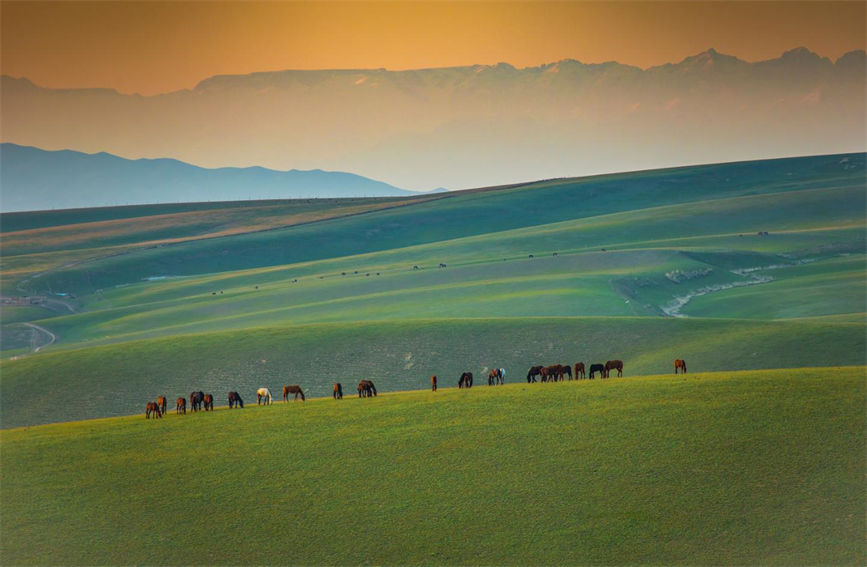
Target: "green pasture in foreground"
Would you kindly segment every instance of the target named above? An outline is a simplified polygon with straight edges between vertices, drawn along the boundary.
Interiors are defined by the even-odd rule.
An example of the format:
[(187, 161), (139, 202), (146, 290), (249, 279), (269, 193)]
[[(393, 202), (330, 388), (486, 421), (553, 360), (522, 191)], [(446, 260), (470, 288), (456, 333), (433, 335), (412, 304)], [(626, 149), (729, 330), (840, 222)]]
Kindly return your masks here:
[(370, 564), (505, 565), (650, 564), (734, 565), (865, 564), (865, 367), (736, 372), (602, 380), (386, 394), (370, 399), (319, 400), (146, 420), (141, 415), (0, 431), (3, 465), (0, 560), (5, 565), (248, 564), (366, 565)]

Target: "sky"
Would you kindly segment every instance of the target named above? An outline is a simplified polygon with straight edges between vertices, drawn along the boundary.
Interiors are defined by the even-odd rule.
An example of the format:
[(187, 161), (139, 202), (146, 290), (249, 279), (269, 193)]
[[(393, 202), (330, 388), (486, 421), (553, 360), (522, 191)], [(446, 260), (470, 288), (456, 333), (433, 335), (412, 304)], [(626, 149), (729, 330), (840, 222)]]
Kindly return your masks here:
[(508, 62), (519, 68), (571, 58), (590, 64), (612, 60), (645, 68), (679, 60), (710, 48), (750, 61), (770, 59), (801, 45), (832, 59), (852, 50), (865, 48), (865, 2), (460, 2), (79, 2), (5, 1), (0, 2), (0, 68), (3, 74), (27, 78), (42, 86), (54, 88), (109, 87), (124, 93), (156, 94), (194, 87), (199, 81), (213, 75), (287, 69), (366, 68), (408, 69)]

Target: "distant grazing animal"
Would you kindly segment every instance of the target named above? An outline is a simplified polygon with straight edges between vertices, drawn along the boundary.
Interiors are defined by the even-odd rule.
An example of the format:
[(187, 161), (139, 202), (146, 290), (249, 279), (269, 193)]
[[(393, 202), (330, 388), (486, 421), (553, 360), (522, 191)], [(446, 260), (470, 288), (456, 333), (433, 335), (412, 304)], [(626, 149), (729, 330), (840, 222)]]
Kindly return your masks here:
[(529, 369), (527, 376), (527, 383), (536, 382), (536, 376), (541, 376), (541, 372), (544, 366), (534, 366)]
[(471, 388), (473, 381), (473, 374), (470, 372), (464, 372), (460, 376), (458, 385), (459, 389), (464, 388)]
[(560, 369), (561, 365), (557, 364), (558, 365), (553, 365), (547, 366), (541, 369), (541, 382), (557, 381), (558, 377), (563, 375)]
[(342, 385), (339, 383), (334, 383), (333, 386), (333, 398), (336, 399), (342, 399), (343, 395), (342, 389)]
[(605, 366), (602, 364), (591, 364), (589, 370), (589, 379), (594, 379), (595, 372), (599, 372), (602, 378), (606, 378), (605, 370)]
[(243, 409), (243, 401), (241, 397), (238, 392), (232, 391), (228, 393), (228, 401), (230, 409), (236, 406)]
[(489, 371), (488, 380), (488, 385), (494, 385), (496, 384), (499, 377), (499, 371), (497, 368), (493, 368)]
[(205, 394), (203, 400), (204, 406), (204, 410), (207, 411), (213, 411), (213, 396), (210, 394)]
[(505, 382), (505, 378), (506, 372), (504, 368), (499, 368), (499, 384), (504, 384)]
[(674, 362), (674, 366), (675, 374), (679, 373), (678, 372), (678, 369), (682, 369), (681, 370), (684, 375), (687, 371), (686, 365), (684, 360), (682, 359), (676, 359)]
[(433, 392), (437, 391), (437, 377), (436, 375), (432, 375), (430, 379), (432, 390)]
[(181, 413), (186, 414), (186, 408), (187, 404), (186, 399), (182, 397), (178, 397), (176, 401), (176, 415)]
[(623, 366), (623, 361), (614, 359), (616, 360), (611, 360), (607, 361), (605, 367), (605, 371), (606, 377), (610, 375), (610, 371), (616, 369), (618, 373), (618, 376), (622, 376)]
[(563, 375), (568, 375), (569, 377), (569, 381), (573, 379), (571, 366), (569, 365), (561, 365), (561, 373), (560, 378), (561, 382), (563, 379)]
[(580, 374), (581, 378), (586, 378), (585, 370), (585, 366), (583, 362), (579, 362), (574, 364), (574, 376), (577, 381)]
[(158, 404), (155, 402), (148, 402), (146, 405), (146, 419), (150, 418), (151, 414), (154, 414), (157, 419), (162, 417)]
[(299, 385), (287, 385), (283, 387), (283, 398), (284, 402), (288, 401), (289, 394), (294, 394), (293, 401), (297, 401), (299, 394), (301, 397), (302, 401), (305, 401), (305, 397), (303, 392)]
[(267, 387), (262, 387), (257, 390), (257, 404), (263, 404), (268, 405), (272, 403), (272, 396), (270, 391)]
[(195, 412), (201, 410), (204, 398), (204, 393), (200, 391), (190, 393), (190, 403), (189, 403), (191, 411)]
[(359, 397), (369, 397), (377, 395), (377, 391), (372, 381), (368, 380), (361, 380), (358, 385), (358, 393)]
[(162, 414), (166, 414), (166, 410), (167, 402), (165, 396), (158, 396), (156, 402), (159, 407)]

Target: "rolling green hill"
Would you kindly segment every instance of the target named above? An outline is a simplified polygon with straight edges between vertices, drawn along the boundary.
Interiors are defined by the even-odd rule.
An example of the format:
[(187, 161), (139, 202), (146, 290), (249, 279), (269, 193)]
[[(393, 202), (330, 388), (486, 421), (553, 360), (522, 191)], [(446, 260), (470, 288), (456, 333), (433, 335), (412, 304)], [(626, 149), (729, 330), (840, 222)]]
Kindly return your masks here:
[[(1, 402), (3, 427), (137, 412), (157, 394), (186, 395), (194, 388), (212, 390), (221, 404), (229, 388), (251, 395), (256, 387), (299, 383), (316, 396), (328, 394), (332, 381), (352, 385), (360, 378), (373, 378), (384, 391), (420, 388), (433, 373), (452, 381), (463, 371), (484, 372), (489, 365), (506, 366), (512, 380), (532, 365), (623, 358), (630, 374), (666, 373), (677, 356), (703, 371), (865, 363), (866, 238), (864, 153), (715, 165), (551, 181), (407, 199), (311, 201), (185, 205), (2, 215), (2, 287), (4, 296), (43, 295), (48, 309), (2, 306)], [(62, 403), (70, 390), (87, 393), (75, 404)]]
[(230, 564), (354, 565), (385, 564), (489, 565), (683, 564), (688, 565), (855, 565), (867, 561), (864, 537), (865, 367), (736, 372), (617, 379), (386, 394), (372, 399), (321, 400), (212, 412), (146, 421), (141, 415), (0, 431), (3, 465), (0, 561), (5, 565)]

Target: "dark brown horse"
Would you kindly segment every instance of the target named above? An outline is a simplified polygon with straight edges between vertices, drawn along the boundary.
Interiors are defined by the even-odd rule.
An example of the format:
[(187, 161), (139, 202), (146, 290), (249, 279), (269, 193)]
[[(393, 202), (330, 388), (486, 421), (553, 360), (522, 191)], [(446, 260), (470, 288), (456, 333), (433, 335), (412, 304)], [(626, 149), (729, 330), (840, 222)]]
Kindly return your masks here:
[(547, 366), (541, 369), (541, 375), (540, 382), (553, 382), (558, 380), (558, 378), (562, 377), (562, 366), (558, 364)]
[(156, 402), (159, 407), (162, 414), (166, 413), (167, 400), (166, 400), (165, 396), (158, 396)]
[(473, 374), (470, 372), (463, 372), (460, 377), (458, 385), (459, 389), (464, 388), (471, 388), (473, 381)]
[(610, 375), (610, 371), (616, 369), (619, 377), (622, 377), (623, 365), (623, 361), (614, 359), (616, 360), (611, 360), (607, 361), (605, 367), (605, 371), (606, 377)]
[(358, 385), (358, 393), (359, 397), (369, 397), (377, 395), (377, 391), (372, 381), (368, 380), (361, 380)]
[(149, 419), (152, 413), (157, 419), (162, 417), (159, 407), (157, 403), (152, 401), (146, 404), (146, 419)]
[(178, 397), (176, 401), (176, 414), (182, 414), (180, 413), (186, 414), (186, 410), (187, 404), (186, 399), (182, 397)]
[(570, 381), (571, 380), (573, 379), (571, 366), (567, 365), (561, 365), (561, 373), (559, 377), (561, 381), (565, 378), (563, 378), (564, 375), (568, 375)]
[(591, 364), (589, 370), (589, 379), (593, 379), (596, 372), (600, 373), (601, 378), (606, 378), (605, 366), (602, 364)]
[(241, 397), (238, 392), (232, 391), (228, 393), (228, 402), (230, 409), (236, 406), (243, 409), (243, 401)]
[(201, 410), (204, 398), (204, 393), (201, 391), (197, 391), (190, 394), (190, 403), (189, 403), (191, 411), (195, 412)]
[(674, 366), (675, 374), (678, 374), (678, 370), (679, 368), (682, 372), (681, 373), (685, 374), (687, 371), (686, 365), (684, 360), (682, 359), (676, 359), (674, 362)]
[(342, 389), (342, 385), (339, 383), (334, 383), (333, 386), (333, 398), (336, 399), (342, 399), (343, 395)]
[(574, 376), (577, 381), (579, 375), (582, 378), (586, 378), (585, 370), (585, 366), (583, 362), (579, 362), (574, 364)]
[(204, 411), (213, 411), (213, 396), (210, 394), (204, 394), (203, 401), (204, 407)]
[(430, 379), (432, 391), (437, 391), (437, 377), (436, 375), (432, 375)]
[(287, 385), (283, 387), (283, 401), (287, 403), (289, 394), (294, 394), (293, 401), (297, 401), (299, 394), (301, 397), (302, 401), (305, 401), (305, 397), (303, 392), (299, 385)]
[(540, 365), (541, 366), (534, 366), (529, 369), (527, 376), (527, 382), (529, 383), (533, 382), (534, 384), (537, 380), (536, 379), (537, 376), (541, 376), (541, 372), (544, 367)]

